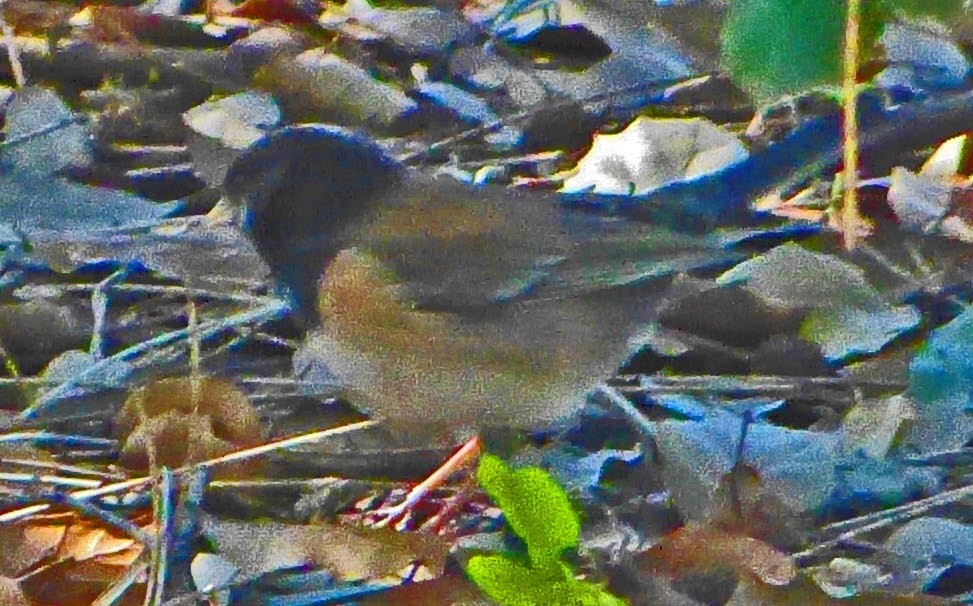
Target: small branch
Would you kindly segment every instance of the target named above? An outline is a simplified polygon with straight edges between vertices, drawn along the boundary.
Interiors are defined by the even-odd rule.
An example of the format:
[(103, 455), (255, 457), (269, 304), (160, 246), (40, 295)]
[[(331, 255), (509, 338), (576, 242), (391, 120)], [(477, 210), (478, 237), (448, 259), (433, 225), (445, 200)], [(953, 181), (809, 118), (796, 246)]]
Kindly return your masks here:
[[(62, 398), (76, 388), (111, 365), (120, 361), (131, 361), (147, 353), (171, 343), (180, 342), (190, 337), (193, 330), (186, 328), (167, 333), (119, 352), (114, 355), (94, 363), (78, 375), (41, 395), (34, 403), (20, 412), (17, 419), (22, 421), (34, 417), (48, 406)], [(222, 320), (203, 323), (198, 327), (199, 338), (207, 338), (224, 330), (253, 322), (264, 322), (280, 315), (287, 309), (283, 302), (274, 302), (256, 310), (235, 315)]]
[(153, 548), (156, 542), (155, 536), (124, 517), (102, 509), (87, 500), (78, 498), (72, 495), (58, 492), (53, 492), (46, 495), (49, 501), (67, 506), (84, 516), (99, 520), (105, 524), (121, 531), (148, 548)]
[[(307, 433), (236, 452), (203, 462), (176, 469), (173, 473), (181, 474), (200, 469), (206, 469), (225, 464), (251, 459), (272, 452), (307, 444), (316, 443), (329, 438), (365, 429), (377, 425), (376, 421), (367, 420), (333, 428)], [(155, 481), (154, 475), (131, 479), (97, 488), (81, 490), (69, 493), (68, 497), (77, 500), (84, 500), (115, 493), (137, 489)], [(41, 503), (0, 514), (0, 524), (7, 524), (49, 510), (50, 504)]]
[(848, 0), (845, 30), (842, 95), (843, 105), (843, 156), (844, 160), (843, 183), (843, 200), (840, 223), (846, 248), (850, 250), (855, 248), (860, 221), (857, 197), (857, 180), (859, 148), (857, 106), (857, 77), (860, 49), (860, 31), (861, 0)]
[(137, 583), (139, 579), (144, 573), (148, 571), (149, 566), (143, 557), (130, 566), (126, 572), (106, 589), (95, 601), (91, 603), (91, 606), (115, 606), (130, 587)]
[(157, 539), (153, 546), (150, 567), (152, 574), (150, 574), (144, 604), (148, 606), (157, 606), (163, 603), (168, 575), (169, 558), (171, 554), (174, 529), (174, 509), (173, 504), (175, 492), (173, 474), (169, 469), (163, 468), (160, 473), (161, 479), (156, 486), (156, 496), (154, 500), (155, 518), (158, 524)]
[(8, 52), (8, 59), (17, 89), (22, 89), (26, 83), (23, 66), (21, 62), (15, 39), (15, 33), (13, 28), (6, 21), (0, 14), (0, 29), (3, 35), (3, 43)]
[(896, 507), (868, 514), (855, 518), (831, 524), (821, 529), (821, 533), (840, 532), (838, 536), (822, 542), (792, 556), (795, 561), (806, 560), (853, 539), (860, 535), (915, 518), (924, 514), (937, 507), (945, 506), (970, 497), (973, 493), (973, 486), (964, 486), (931, 497)]

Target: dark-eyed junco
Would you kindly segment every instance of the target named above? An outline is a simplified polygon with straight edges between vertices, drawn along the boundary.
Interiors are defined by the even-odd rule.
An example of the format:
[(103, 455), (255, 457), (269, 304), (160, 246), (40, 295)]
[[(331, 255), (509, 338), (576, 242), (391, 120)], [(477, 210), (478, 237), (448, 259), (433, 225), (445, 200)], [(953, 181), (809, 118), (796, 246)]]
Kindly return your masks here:
[(372, 142), (337, 126), (310, 125), (287, 128), (263, 138), (230, 169), (225, 186), (229, 198), (247, 206), (246, 228), (277, 280), (287, 288), (297, 315), (309, 330), (305, 354), (322, 362), (366, 412), (396, 428), (422, 436), (456, 440), (492, 426), (526, 429), (540, 427), (571, 415), (583, 405), (585, 393), (614, 372), (629, 353), (628, 338), (650, 318), (672, 272), (695, 266), (723, 253), (702, 238), (682, 235), (656, 227), (563, 208), (555, 195), (498, 187), (471, 187), (447, 177), (435, 177), (403, 167)]
[[(673, 184), (642, 198), (621, 198), (607, 205), (644, 223), (585, 212), (554, 195), (496, 187), (475, 188), (404, 167), (371, 141), (336, 126), (310, 125), (285, 128), (261, 139), (233, 165), (224, 184), (229, 197), (247, 206), (246, 228), (279, 283), (287, 289), (298, 316), (309, 329), (307, 353), (325, 363), (366, 411), (404, 430), (452, 435), (495, 425), (530, 428), (575, 412), (585, 392), (614, 370), (628, 353), (627, 338), (653, 316), (654, 304), (666, 289), (666, 276), (727, 257), (718, 240), (703, 233), (714, 225), (752, 220), (749, 203), (756, 195), (782, 185), (792, 185), (840, 160), (841, 127), (836, 115), (810, 120), (788, 137), (744, 162), (691, 182)], [(973, 93), (963, 93), (921, 103), (861, 111), (861, 149), (875, 161), (886, 148), (903, 149), (934, 142), (967, 128), (973, 111)], [(677, 233), (652, 223), (675, 216), (698, 234)]]

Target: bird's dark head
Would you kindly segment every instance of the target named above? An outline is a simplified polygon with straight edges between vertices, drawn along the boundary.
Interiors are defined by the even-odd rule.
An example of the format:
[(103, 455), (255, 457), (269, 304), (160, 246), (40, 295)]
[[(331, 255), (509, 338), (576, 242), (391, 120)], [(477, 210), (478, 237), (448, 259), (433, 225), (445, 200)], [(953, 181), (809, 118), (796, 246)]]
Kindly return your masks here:
[(382, 202), (405, 176), (405, 169), (373, 142), (346, 129), (329, 125), (302, 125), (279, 130), (260, 139), (231, 166), (223, 186), (231, 202), (247, 207), (244, 228), (269, 266), (276, 281), (287, 289), (299, 319), (309, 325), (316, 321), (316, 289), (324, 267), (339, 250), (347, 245), (348, 232), (359, 219)]

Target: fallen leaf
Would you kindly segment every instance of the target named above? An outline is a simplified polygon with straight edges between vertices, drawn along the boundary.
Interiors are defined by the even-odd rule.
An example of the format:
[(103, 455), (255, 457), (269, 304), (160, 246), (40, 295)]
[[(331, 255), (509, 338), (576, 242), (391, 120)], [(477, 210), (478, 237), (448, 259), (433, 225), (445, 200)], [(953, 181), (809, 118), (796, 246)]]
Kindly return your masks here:
[[(115, 431), (122, 441), (121, 462), (130, 468), (145, 469), (152, 463), (176, 468), (210, 459), (260, 444), (264, 439), (259, 416), (246, 395), (227, 381), (205, 377), (177, 377), (163, 379), (134, 391), (125, 402), (116, 422)], [(223, 478), (253, 471), (254, 461), (220, 467), (213, 471)]]
[(640, 561), (650, 569), (678, 577), (686, 575), (691, 572), (709, 572), (728, 569), (742, 575), (747, 575), (768, 585), (781, 586), (789, 584), (795, 577), (797, 572), (796, 565), (789, 556), (771, 545), (760, 540), (725, 529), (709, 525), (695, 527), (683, 527), (663, 539), (658, 545), (639, 556)]
[(561, 191), (571, 193), (590, 190), (596, 193), (631, 195), (640, 195), (678, 179), (692, 179), (718, 170), (746, 158), (747, 152), (740, 141), (716, 125), (701, 119), (655, 119), (639, 117), (619, 133), (612, 135), (597, 135), (589, 153), (579, 161), (574, 175), (566, 179)]
[(244, 577), (249, 578), (290, 567), (306, 565), (321, 567), (330, 570), (342, 581), (376, 579), (397, 574), (416, 562), (421, 562), (438, 574), (442, 569), (450, 544), (442, 537), (417, 533), (400, 533), (390, 529), (371, 529), (342, 524), (303, 525), (236, 523), (207, 520), (203, 533), (212, 541), (221, 556), (239, 569)]
[(495, 606), (494, 602), (482, 594), (473, 583), (460, 574), (449, 574), (431, 580), (404, 584), (379, 595), (374, 596), (358, 601), (363, 606), (426, 606), (432, 604), (439, 606)]

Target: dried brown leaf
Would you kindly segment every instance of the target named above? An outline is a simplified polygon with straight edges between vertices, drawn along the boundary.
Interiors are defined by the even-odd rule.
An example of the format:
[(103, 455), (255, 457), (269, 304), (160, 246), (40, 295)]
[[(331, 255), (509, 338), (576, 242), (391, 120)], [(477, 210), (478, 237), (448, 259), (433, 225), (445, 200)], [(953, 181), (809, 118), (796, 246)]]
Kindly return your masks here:
[(431, 604), (446, 606), (491, 606), (496, 603), (483, 595), (475, 585), (464, 576), (457, 574), (449, 574), (438, 578), (425, 581), (406, 584), (379, 595), (373, 596), (360, 601), (363, 606), (425, 606)]
[(343, 524), (314, 525), (254, 524), (209, 521), (205, 533), (216, 546), (220, 554), (240, 569), (243, 575), (252, 576), (296, 565), (305, 564), (327, 568), (343, 580), (376, 579), (399, 573), (415, 562), (420, 562), (437, 573), (442, 570), (449, 544), (446, 540), (438, 536), (415, 533), (399, 533), (389, 529), (369, 529)]
[(874, 593), (839, 599), (833, 598), (826, 594), (810, 580), (803, 578), (798, 582), (785, 587), (774, 587), (746, 578), (742, 578), (734, 594), (724, 606), (934, 606), (947, 604), (946, 600), (932, 596), (914, 595), (897, 595), (881, 593)]
[[(125, 402), (116, 425), (116, 432), (122, 441), (121, 462), (128, 467), (138, 469), (164, 465), (176, 468), (218, 457), (232, 452), (259, 445), (264, 440), (259, 417), (246, 395), (228, 382), (212, 378), (187, 378), (176, 377), (161, 380), (136, 390)], [(252, 473), (255, 461), (242, 464), (220, 467), (215, 473), (223, 478)]]
[(696, 528), (685, 527), (668, 536), (657, 546), (642, 556), (644, 562), (656, 571), (679, 577), (691, 572), (704, 572), (729, 569), (743, 576), (748, 576), (769, 585), (780, 586), (789, 584), (797, 574), (796, 566), (789, 556), (766, 542), (729, 530), (711, 526)]
[(66, 527), (62, 525), (35, 525), (28, 523), (0, 526), (0, 544), (5, 545), (0, 551), (0, 574), (12, 577), (19, 576), (45, 558), (55, 553), (66, 532)]

